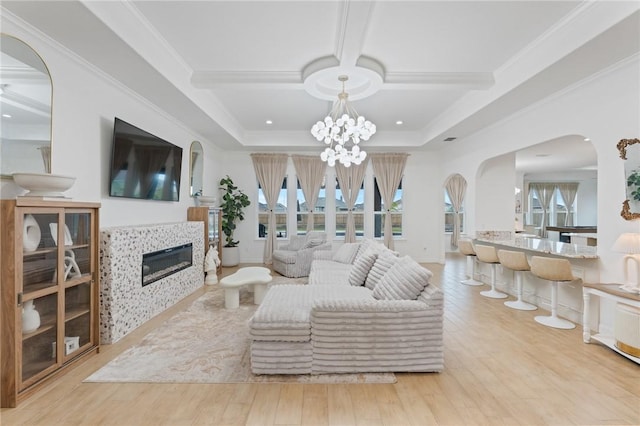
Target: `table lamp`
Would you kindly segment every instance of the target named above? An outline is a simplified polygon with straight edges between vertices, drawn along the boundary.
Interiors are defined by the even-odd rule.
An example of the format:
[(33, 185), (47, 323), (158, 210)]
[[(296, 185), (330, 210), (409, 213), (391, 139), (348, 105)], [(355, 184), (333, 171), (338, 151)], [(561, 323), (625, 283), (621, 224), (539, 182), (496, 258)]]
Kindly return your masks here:
[[(636, 293), (640, 293), (640, 233), (623, 233), (618, 237), (611, 250), (622, 253), (627, 253), (624, 258), (625, 264), (625, 269), (624, 273), (625, 283), (621, 288), (626, 291)], [(629, 270), (631, 261), (635, 262), (636, 276), (636, 284), (629, 284)]]

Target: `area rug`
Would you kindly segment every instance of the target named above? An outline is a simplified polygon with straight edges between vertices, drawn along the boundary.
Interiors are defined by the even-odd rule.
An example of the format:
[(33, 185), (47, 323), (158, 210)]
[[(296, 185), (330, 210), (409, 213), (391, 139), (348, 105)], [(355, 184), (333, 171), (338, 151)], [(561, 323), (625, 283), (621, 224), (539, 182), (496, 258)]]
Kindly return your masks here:
[[(174, 316), (143, 338), (139, 344), (127, 350), (87, 378), (84, 382), (135, 382), (158, 383), (325, 383), (396, 383), (394, 373), (339, 374), (321, 375), (253, 375), (250, 370), (250, 345), (248, 321), (257, 308), (253, 303), (253, 294), (243, 288), (241, 292), (240, 307), (233, 310), (224, 309), (224, 292), (218, 285), (214, 285), (188, 308)], [(305, 283), (307, 279), (290, 279), (278, 277), (270, 285)]]

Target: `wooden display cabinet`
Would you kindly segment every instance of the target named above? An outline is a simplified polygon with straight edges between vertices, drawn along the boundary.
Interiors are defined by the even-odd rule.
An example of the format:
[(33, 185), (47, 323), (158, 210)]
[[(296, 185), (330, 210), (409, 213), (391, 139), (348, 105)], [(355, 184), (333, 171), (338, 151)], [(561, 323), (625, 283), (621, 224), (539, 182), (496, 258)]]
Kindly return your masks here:
[[(202, 206), (203, 207), (189, 207), (187, 214), (187, 221), (202, 221), (204, 224), (204, 234), (205, 256), (209, 246), (215, 246), (218, 252), (219, 259), (222, 259), (222, 251), (223, 247), (222, 240), (222, 225), (221, 221), (222, 217), (222, 211), (218, 208)], [(217, 273), (221, 273), (221, 265), (218, 265), (217, 269)]]
[(12, 407), (58, 373), (89, 355), (97, 353), (99, 346), (99, 261), (98, 252), (99, 230), (99, 204), (67, 201), (51, 201), (19, 196), (17, 200), (1, 200), (1, 221), (2, 225), (0, 258), (1, 290), (1, 390), (0, 402), (2, 407)]

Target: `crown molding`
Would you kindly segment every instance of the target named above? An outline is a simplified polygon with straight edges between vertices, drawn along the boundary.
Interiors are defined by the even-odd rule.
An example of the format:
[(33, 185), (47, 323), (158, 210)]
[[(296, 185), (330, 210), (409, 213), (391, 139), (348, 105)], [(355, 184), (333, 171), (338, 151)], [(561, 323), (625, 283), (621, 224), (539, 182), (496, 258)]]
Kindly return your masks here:
[[(18, 28), (21, 33), (14, 36), (23, 41), (23, 37), (36, 39), (37, 41), (90, 74), (94, 75), (108, 85), (121, 92), (135, 101), (154, 111), (157, 114), (186, 132), (193, 135), (195, 139), (212, 142), (207, 138), (190, 128), (157, 105), (114, 78), (69, 49), (53, 39), (35, 27), (15, 15), (0, 5), (0, 14), (2, 18)], [(46, 65), (46, 53), (40, 52), (34, 49), (43, 59)], [(56, 71), (48, 67), (52, 75), (52, 83), (55, 88), (54, 75)], [(55, 111), (52, 111), (53, 121), (55, 123)], [(3, 34), (7, 29), (3, 28)], [(26, 43), (31, 46), (32, 43)]]

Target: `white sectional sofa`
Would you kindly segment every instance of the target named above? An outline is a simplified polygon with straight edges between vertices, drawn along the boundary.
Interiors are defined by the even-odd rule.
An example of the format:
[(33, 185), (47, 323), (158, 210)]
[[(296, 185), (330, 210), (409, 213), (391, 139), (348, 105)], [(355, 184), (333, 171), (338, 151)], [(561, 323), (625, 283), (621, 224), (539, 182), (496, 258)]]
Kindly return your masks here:
[(252, 371), (256, 374), (315, 374), (371, 372), (438, 372), (443, 370), (443, 295), (440, 289), (429, 282), (432, 273), (407, 256), (400, 257), (373, 240), (365, 240), (353, 245), (345, 244), (335, 252), (319, 251), (314, 254), (308, 285), (275, 285), (270, 287), (265, 298), (250, 321)]

